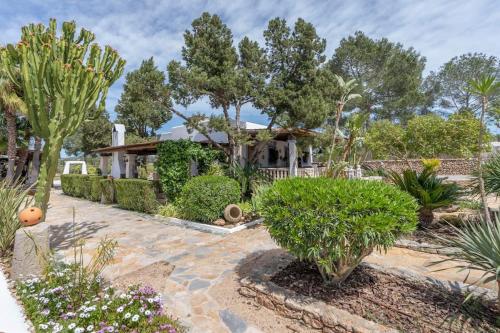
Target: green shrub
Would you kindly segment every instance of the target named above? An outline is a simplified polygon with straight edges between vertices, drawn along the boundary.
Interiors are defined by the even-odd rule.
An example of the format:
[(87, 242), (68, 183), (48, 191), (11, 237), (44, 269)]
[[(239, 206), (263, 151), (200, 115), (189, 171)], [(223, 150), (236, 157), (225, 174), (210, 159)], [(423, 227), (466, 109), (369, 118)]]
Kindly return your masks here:
[(82, 198), (85, 198), (88, 191), (87, 189), (88, 185), (87, 181), (89, 176), (85, 175), (77, 174), (66, 174), (61, 176), (61, 185), (63, 193), (70, 196)]
[(385, 249), (391, 247), (400, 235), (412, 232), (417, 224), (416, 210), (418, 206), (411, 196), (391, 185), (375, 181), (322, 178), (292, 178), (275, 182), (272, 186), (259, 195), (259, 210), (272, 237), (278, 244), (302, 260), (307, 260), (315, 263), (325, 282), (332, 283), (342, 283), (349, 275), (374, 248)]
[(31, 205), (32, 199), (28, 195), (28, 190), (24, 190), (22, 184), (11, 185), (7, 185), (5, 181), (0, 181), (0, 257), (5, 256), (7, 252), (9, 252), (13, 244), (16, 232), (21, 226), (18, 216), (18, 211)]
[(223, 216), (223, 211), (226, 206), (230, 204), (235, 204), (239, 202), (240, 198), (240, 188), (238, 182), (228, 177), (222, 176), (198, 176), (189, 180), (183, 188), (176, 202), (179, 212), (183, 218), (202, 222), (209, 223)]
[(92, 201), (100, 201), (101, 197), (101, 191), (100, 182), (103, 178), (100, 176), (88, 176), (86, 179), (85, 198)]
[(173, 201), (181, 191), (185, 183), (190, 179), (191, 161), (196, 161), (198, 165), (198, 171), (201, 175), (206, 172), (213, 161), (220, 158), (220, 152), (204, 146), (198, 143), (187, 140), (178, 140), (176, 141), (168, 140), (161, 143), (157, 146), (157, 161), (155, 165), (161, 182), (163, 191), (169, 200)]
[(115, 186), (116, 202), (122, 208), (141, 212), (152, 213), (156, 212), (158, 205), (157, 197), (158, 189), (158, 184), (155, 182), (139, 179), (114, 179), (113, 181)]
[(394, 171), (388, 171), (388, 177), (391, 182), (402, 190), (407, 192), (417, 200), (420, 206), (419, 211), (419, 219), (421, 227), (426, 227), (430, 225), (434, 218), (433, 210), (453, 204), (460, 198), (461, 194), (460, 187), (455, 183), (444, 183), (445, 178), (439, 178), (435, 169), (431, 166), (425, 166), (422, 172), (418, 173), (416, 171), (409, 169), (403, 171), (402, 175)]
[(163, 205), (158, 208), (158, 214), (165, 217), (178, 217), (181, 215), (178, 213), (178, 209), (174, 204), (170, 203), (166, 203), (168, 204)]
[(103, 200), (103, 203), (107, 204), (111, 204), (115, 202), (114, 197), (115, 199), (115, 193), (114, 184), (112, 179), (101, 179), (99, 183), (102, 196)]
[(99, 183), (102, 177), (77, 174), (67, 174), (65, 175), (61, 175), (61, 186), (64, 193), (71, 196), (82, 198), (93, 201), (99, 201), (101, 196), (101, 191)]

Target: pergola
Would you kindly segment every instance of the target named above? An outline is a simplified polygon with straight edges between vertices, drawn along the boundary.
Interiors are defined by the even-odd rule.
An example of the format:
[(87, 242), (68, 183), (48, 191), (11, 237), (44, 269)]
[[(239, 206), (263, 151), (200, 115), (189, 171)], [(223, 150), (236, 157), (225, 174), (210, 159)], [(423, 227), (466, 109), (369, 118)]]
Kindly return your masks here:
[[(111, 157), (112, 159), (111, 175), (115, 178), (134, 178), (136, 173), (136, 156), (157, 155), (157, 146), (164, 140), (157, 140), (144, 143), (130, 144), (124, 144), (124, 126), (116, 123), (113, 128), (113, 145), (108, 147), (100, 148), (92, 151), (100, 155), (100, 167), (103, 175), (107, 175), (107, 166)], [(293, 176), (298, 176), (298, 166), (296, 140), (297, 138), (310, 137), (317, 135), (314, 131), (302, 129), (286, 129), (278, 128), (271, 131), (274, 135), (273, 140), (287, 142), (289, 163), (288, 168), (288, 175)], [(251, 152), (258, 145), (258, 141), (255, 145), (243, 145), (241, 155), (247, 157), (240, 163), (246, 163)], [(249, 134), (251, 138), (256, 139), (258, 133), (263, 129), (249, 129), (245, 131)], [(306, 164), (312, 168), (312, 145), (308, 146), (308, 160)], [(210, 144), (210, 139), (196, 141), (204, 144)], [(228, 144), (218, 142), (224, 146)]]

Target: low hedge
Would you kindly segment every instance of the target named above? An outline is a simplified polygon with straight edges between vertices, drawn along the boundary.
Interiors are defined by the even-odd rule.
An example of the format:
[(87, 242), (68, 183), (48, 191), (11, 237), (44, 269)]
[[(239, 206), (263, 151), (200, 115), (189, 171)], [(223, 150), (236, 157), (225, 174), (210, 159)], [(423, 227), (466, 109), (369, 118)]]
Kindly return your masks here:
[(101, 199), (101, 191), (100, 182), (103, 178), (100, 176), (87, 176), (84, 197), (89, 200), (94, 201), (100, 201)]
[(400, 235), (410, 233), (416, 228), (417, 222), (416, 210), (418, 206), (415, 200), (408, 194), (391, 185), (375, 181), (322, 178), (292, 178), (278, 181), (260, 195), (259, 202), (259, 209), (271, 236), (278, 244), (302, 260), (306, 260), (315, 263), (325, 282), (338, 284), (344, 281), (363, 259), (375, 249), (386, 249), (392, 246)]
[(236, 180), (223, 176), (198, 176), (189, 180), (183, 188), (176, 202), (180, 215), (184, 218), (206, 223), (210, 223), (217, 219), (222, 217), (224, 209), (227, 205), (239, 203), (240, 197), (240, 185)]
[(113, 180), (115, 191), (115, 200), (120, 207), (125, 209), (148, 213), (155, 213), (159, 204), (157, 200), (157, 195), (159, 188), (159, 182), (155, 182), (141, 179), (115, 179)]
[(114, 203), (115, 193), (114, 185), (112, 179), (101, 179), (99, 183), (102, 197), (102, 203), (106, 204), (110, 204)]
[(87, 191), (86, 188), (88, 186), (87, 181), (88, 176), (79, 174), (65, 174), (61, 176), (61, 186), (63, 193), (70, 196), (84, 198)]
[(99, 176), (93, 176), (78, 174), (66, 174), (61, 176), (61, 186), (64, 193), (71, 196), (75, 197), (84, 198), (88, 200), (95, 201), (100, 201), (101, 195), (100, 182), (103, 178)]

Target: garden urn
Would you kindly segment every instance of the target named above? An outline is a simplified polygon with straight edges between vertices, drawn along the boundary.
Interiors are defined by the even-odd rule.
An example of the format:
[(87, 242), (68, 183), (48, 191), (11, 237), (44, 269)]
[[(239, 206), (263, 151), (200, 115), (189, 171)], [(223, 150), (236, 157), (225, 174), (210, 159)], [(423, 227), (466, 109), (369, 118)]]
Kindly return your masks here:
[(37, 207), (28, 207), (19, 212), (19, 216), (18, 216), (20, 221), (23, 226), (32, 226), (37, 224), (41, 222), (43, 215), (43, 214), (41, 209)]

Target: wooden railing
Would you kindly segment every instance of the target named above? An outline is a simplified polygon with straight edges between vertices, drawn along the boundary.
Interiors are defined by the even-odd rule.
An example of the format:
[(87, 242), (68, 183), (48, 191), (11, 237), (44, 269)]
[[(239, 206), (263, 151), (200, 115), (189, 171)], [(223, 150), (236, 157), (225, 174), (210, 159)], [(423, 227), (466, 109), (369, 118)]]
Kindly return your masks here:
[[(288, 178), (289, 176), (289, 168), (260, 168), (259, 170), (262, 172), (272, 180)], [(311, 167), (309, 168), (298, 168), (297, 173), (297, 177), (318, 177), (326, 175), (326, 167)]]

